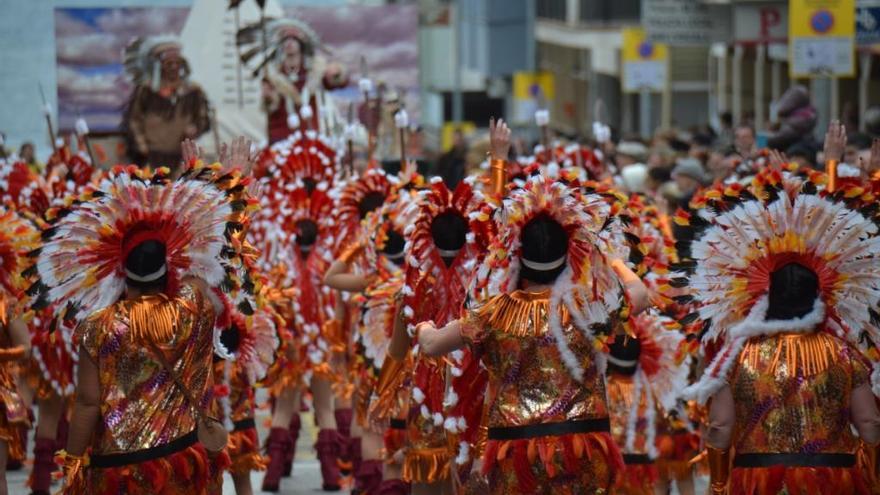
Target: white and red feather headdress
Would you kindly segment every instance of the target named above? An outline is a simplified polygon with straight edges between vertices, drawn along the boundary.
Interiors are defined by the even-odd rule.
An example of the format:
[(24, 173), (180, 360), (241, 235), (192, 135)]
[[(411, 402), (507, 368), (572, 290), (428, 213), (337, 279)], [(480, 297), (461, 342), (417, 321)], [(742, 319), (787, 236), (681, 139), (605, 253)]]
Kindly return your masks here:
[(228, 259), (237, 253), (230, 233), (241, 225), (248, 202), (238, 197), (248, 182), (236, 173), (216, 177), (219, 167), (217, 163), (214, 167), (195, 167), (173, 182), (162, 168), (154, 173), (131, 168), (117, 167), (106, 181), (67, 207), (50, 209), (47, 214), (50, 225), (43, 233), (43, 246), (32, 255), (37, 257), (31, 271), (38, 279), (29, 290), (36, 308), (57, 302), (59, 311), (68, 308), (64, 318), (70, 319), (77, 315), (88, 315), (112, 305), (121, 297), (126, 285), (125, 256), (140, 241), (153, 239), (165, 244), (168, 287), (172, 292), (184, 277), (193, 276), (205, 280), (211, 287), (220, 288), (227, 280)]
[(550, 327), (559, 348), (562, 358), (573, 377), (579, 380), (584, 371), (564, 339), (559, 308), (563, 305), (568, 309), (577, 327), (587, 335), (598, 349), (604, 348), (607, 335), (595, 335), (591, 327), (608, 323), (613, 314), (625, 312), (624, 291), (611, 264), (614, 259), (627, 260), (628, 250), (618, 219), (609, 215), (612, 208), (605, 199), (595, 194), (580, 194), (576, 189), (538, 174), (530, 178), (521, 189), (514, 190), (504, 202), (495, 219), (499, 232), (489, 248), (487, 257), (478, 272), (473, 292), (475, 301), (482, 301), (495, 294), (512, 292), (518, 289), (521, 260), (521, 233), (526, 224), (540, 215), (545, 215), (559, 223), (569, 236), (565, 270), (557, 279), (551, 291)]
[[(690, 333), (699, 335), (704, 345), (724, 343), (699, 382), (688, 389), (690, 395), (704, 402), (722, 385), (745, 341), (751, 337), (789, 331), (809, 332), (823, 329), (844, 338), (863, 352), (874, 365), (872, 384), (876, 393), (880, 392), (878, 372), (880, 332), (876, 326), (880, 301), (880, 270), (876, 257), (880, 247), (876, 219), (871, 217), (876, 200), (867, 189), (858, 185), (845, 186), (832, 194), (823, 188), (824, 177), (819, 173), (803, 178), (785, 175), (775, 170), (765, 170), (755, 176), (750, 186), (718, 186), (703, 193), (692, 202), (695, 214), (678, 213), (677, 222), (693, 227), (696, 232), (691, 248), (693, 261), (691, 271), (674, 280), (677, 285), (687, 287), (699, 310), (684, 321)], [(812, 269), (819, 279), (819, 294), (812, 312), (794, 320), (766, 321), (770, 275), (791, 261)]]

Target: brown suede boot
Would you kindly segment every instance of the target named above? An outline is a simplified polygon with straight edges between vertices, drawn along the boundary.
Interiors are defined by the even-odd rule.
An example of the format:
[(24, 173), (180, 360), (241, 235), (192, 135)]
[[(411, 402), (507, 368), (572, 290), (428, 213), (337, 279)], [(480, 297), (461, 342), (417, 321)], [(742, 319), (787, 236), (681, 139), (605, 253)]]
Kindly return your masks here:
[(262, 490), (268, 492), (278, 492), (280, 488), (280, 484), (286, 460), (286, 454), (290, 447), (290, 435), (287, 429), (281, 428), (272, 428), (268, 437), (266, 450), (269, 457), (269, 461), (262, 485)]
[(338, 431), (329, 429), (323, 429), (318, 432), (317, 441), (315, 445), (317, 456), (321, 466), (322, 482), (322, 489), (325, 491), (339, 491), (341, 488), (339, 467), (338, 462), (340, 442)]
[(296, 447), (301, 427), (301, 420), (299, 414), (295, 414), (292, 418), (289, 426), (290, 446), (286, 454), (284, 468), (283, 477), (290, 477), (292, 473), (293, 465), (295, 459)]
[(334, 412), (340, 444), (339, 453), (340, 468), (342, 476), (347, 476), (357, 471), (352, 463), (351, 426), (353, 414), (352, 409), (336, 409)]
[(56, 465), (54, 462), (54, 456), (56, 449), (56, 444), (55, 439), (45, 438), (36, 438), (34, 448), (34, 464), (28, 484), (32, 491), (32, 495), (50, 495), (51, 479), (52, 472)]
[(409, 495), (411, 490), (410, 485), (399, 479), (393, 479), (389, 480), (383, 480), (375, 493), (369, 495)]
[(361, 462), (358, 470), (354, 474), (355, 483), (352, 493), (368, 495), (374, 494), (382, 482), (383, 470), (383, 463), (381, 460), (369, 459)]

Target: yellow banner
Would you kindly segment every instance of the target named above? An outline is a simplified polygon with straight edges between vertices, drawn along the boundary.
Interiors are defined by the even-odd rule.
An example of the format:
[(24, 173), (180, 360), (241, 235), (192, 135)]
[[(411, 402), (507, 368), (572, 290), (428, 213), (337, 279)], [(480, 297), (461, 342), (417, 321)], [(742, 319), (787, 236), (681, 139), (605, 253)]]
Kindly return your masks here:
[(460, 123), (448, 122), (444, 123), (441, 134), (441, 150), (449, 150), (452, 146), (455, 131), (460, 130), (464, 136), (468, 136), (474, 133), (476, 129), (475, 123), (469, 121), (465, 121)]
[(821, 37), (825, 36), (846, 37), (855, 35), (855, 11), (856, 7), (855, 0), (790, 0), (789, 7), (789, 37)]
[(552, 101), (555, 97), (555, 81), (553, 73), (549, 72), (516, 72), (513, 77), (513, 90), (514, 98), (519, 100), (536, 99), (540, 96), (546, 101)]
[(655, 61), (665, 61), (668, 57), (668, 49), (667, 45), (660, 43), (653, 43), (647, 40), (646, 32), (640, 28), (624, 28), (622, 32), (622, 54), (624, 62)]

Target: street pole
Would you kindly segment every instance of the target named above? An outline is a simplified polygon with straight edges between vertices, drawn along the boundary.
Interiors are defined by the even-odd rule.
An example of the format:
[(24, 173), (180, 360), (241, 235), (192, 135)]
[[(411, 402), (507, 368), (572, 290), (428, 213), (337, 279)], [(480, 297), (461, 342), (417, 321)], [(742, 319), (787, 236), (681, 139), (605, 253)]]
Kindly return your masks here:
[(454, 12), (453, 44), (454, 74), (454, 86), (452, 111), (453, 111), (452, 119), (456, 124), (460, 124), (463, 119), (462, 71), (462, 44), (461, 40), (462, 34), (462, 18), (463, 20), (462, 10), (463, 0), (456, 0), (453, 6)]
[(643, 139), (650, 139), (652, 132), (651, 98), (651, 94), (649, 90), (645, 88), (642, 88), (639, 94), (639, 120), (640, 134)]

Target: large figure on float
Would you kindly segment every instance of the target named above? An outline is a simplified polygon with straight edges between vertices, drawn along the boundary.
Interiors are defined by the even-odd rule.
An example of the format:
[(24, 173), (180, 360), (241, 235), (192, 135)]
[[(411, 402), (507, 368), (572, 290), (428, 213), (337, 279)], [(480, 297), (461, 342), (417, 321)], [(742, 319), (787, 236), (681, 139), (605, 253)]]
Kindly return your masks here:
[[(308, 25), (297, 19), (287, 18), (283, 19), (271, 19), (245, 27), (238, 32), (237, 41), (242, 62), (253, 70), (254, 75), (261, 75), (263, 108), (267, 115), (268, 140), (270, 144), (286, 138), (291, 133), (291, 127), (297, 128), (301, 125), (331, 135), (340, 130), (343, 123), (327, 91), (347, 86), (348, 77), (339, 64), (327, 61), (318, 53), (322, 50), (319, 37)], [(310, 107), (311, 111), (301, 111), (304, 106)], [(296, 116), (303, 116), (303, 122)]]
[(181, 55), (181, 42), (174, 36), (139, 37), (126, 47), (124, 58), (125, 68), (135, 86), (125, 111), (123, 125), (127, 136), (130, 158), (139, 165), (166, 166), (175, 169), (182, 160), (180, 144), (184, 139), (194, 139), (210, 129), (209, 104), (205, 94), (199, 86), (189, 80), (190, 70), (186, 59)]

